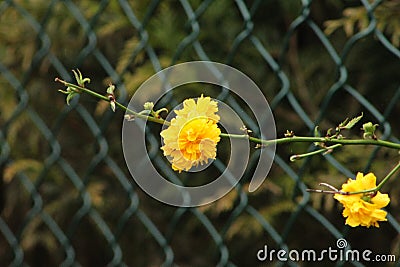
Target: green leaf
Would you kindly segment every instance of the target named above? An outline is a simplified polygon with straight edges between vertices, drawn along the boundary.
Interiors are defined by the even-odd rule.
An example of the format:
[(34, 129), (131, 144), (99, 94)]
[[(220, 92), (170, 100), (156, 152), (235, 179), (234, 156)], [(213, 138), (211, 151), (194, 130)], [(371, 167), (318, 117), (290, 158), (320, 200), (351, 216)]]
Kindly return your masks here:
[(71, 93), (70, 92), (59, 89), (58, 91), (62, 93), (67, 95)]
[(363, 113), (361, 113), (361, 115), (352, 119), (349, 122), (347, 117), (344, 122), (343, 122), (339, 124), (339, 129), (346, 129), (348, 130), (352, 128), (356, 124), (360, 121), (363, 116)]
[(160, 115), (158, 115), (162, 112), (164, 112), (168, 113), (168, 109), (166, 108), (162, 108), (158, 110), (153, 112), (154, 117), (158, 118)]
[(83, 78), (82, 83), (83, 86), (85, 83), (90, 83), (91, 79), (90, 81), (90, 78)]
[(80, 86), (84, 87), (85, 83), (90, 83), (90, 78), (83, 78), (82, 74), (79, 69), (75, 70), (77, 71), (73, 70), (72, 71), (74, 74), (76, 80), (79, 86)]
[(113, 95), (115, 90), (115, 86), (112, 84), (110, 84), (107, 89), (107, 94)]
[(77, 95), (77, 93), (75, 92), (71, 92), (67, 95), (66, 100), (67, 105), (71, 105), (70, 104), (71, 99)]
[(78, 84), (80, 84), (82, 80), (82, 75), (79, 69), (76, 70), (78, 71), (72, 70), (72, 71), (74, 74), (76, 80)]
[(344, 121), (339, 124), (338, 128), (341, 129), (347, 124), (348, 120), (348, 119), (347, 117)]
[(368, 123), (363, 124), (363, 128), (362, 128), (364, 132), (363, 136), (365, 139), (370, 138), (376, 139), (375, 131), (378, 124), (373, 124), (372, 122), (368, 122)]
[(314, 131), (314, 137), (321, 137), (320, 132), (319, 134), (318, 127), (320, 126), (315, 126)]
[(350, 129), (356, 124), (360, 121), (363, 116), (363, 113), (361, 113), (361, 115), (349, 121), (345, 127), (346, 129)]

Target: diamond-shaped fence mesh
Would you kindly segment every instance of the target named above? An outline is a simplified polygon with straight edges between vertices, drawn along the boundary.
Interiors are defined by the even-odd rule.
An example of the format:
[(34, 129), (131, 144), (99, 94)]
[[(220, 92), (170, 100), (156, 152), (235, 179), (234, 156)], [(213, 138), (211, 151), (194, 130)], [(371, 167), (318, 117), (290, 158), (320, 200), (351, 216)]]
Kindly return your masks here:
[[(119, 101), (126, 104), (137, 88), (154, 73), (177, 63), (196, 60), (215, 61), (235, 67), (254, 80), (268, 100), (274, 115), (279, 138), (287, 130), (293, 130), (295, 134), (312, 135), (316, 124), (322, 129), (333, 127), (347, 117), (354, 117), (363, 112), (365, 120), (377, 122), (379, 139), (399, 142), (400, 56), (400, 4), (398, 0), (376, 1), (310, 1), (261, 1), (223, 0), (137, 1), (5, 0), (0, 3), (0, 172), (0, 266), (257, 266), (270, 263), (291, 266), (316, 264), (311, 261), (279, 261), (276, 257), (263, 263), (257, 257), (257, 252), (262, 248), (293, 250), (337, 248), (336, 239), (345, 238), (351, 248), (368, 249), (379, 255), (396, 255), (393, 265), (400, 266), (400, 182), (394, 178), (382, 189), (391, 195), (387, 221), (380, 223), (380, 228), (353, 228), (345, 226), (340, 207), (330, 195), (308, 193), (306, 189), (324, 181), (338, 187), (357, 172), (374, 172), (378, 178), (383, 177), (398, 160), (398, 151), (367, 146), (347, 147), (333, 153), (290, 162), (289, 155), (313, 149), (310, 144), (292, 144), (279, 146), (268, 178), (257, 191), (249, 194), (247, 187), (258, 158), (258, 149), (252, 150), (247, 169), (239, 184), (227, 195), (213, 204), (196, 208), (177, 208), (160, 203), (144, 193), (133, 181), (126, 167), (121, 146), (122, 111), (111, 112), (108, 105), (85, 95), (74, 98), (68, 107), (53, 78), (58, 77), (73, 82), (71, 70), (79, 68), (84, 75), (91, 78), (90, 88), (102, 94), (110, 81), (116, 85)], [(149, 152), (154, 164), (173, 180), (190, 181), (190, 175), (174, 173), (160, 150), (160, 129), (155, 126), (146, 131)], [(232, 107), (245, 121), (247, 127), (257, 134), (252, 117), (242, 101), (228, 91), (220, 90), (216, 98)], [(168, 107), (173, 108), (187, 96), (196, 97), (202, 93), (202, 85), (197, 84), (169, 96)], [(325, 259), (326, 264), (363, 266), (364, 260), (341, 261)], [(214, 165), (219, 170), (225, 169), (224, 160), (217, 160)], [(360, 136), (361, 131), (356, 127), (349, 135)]]

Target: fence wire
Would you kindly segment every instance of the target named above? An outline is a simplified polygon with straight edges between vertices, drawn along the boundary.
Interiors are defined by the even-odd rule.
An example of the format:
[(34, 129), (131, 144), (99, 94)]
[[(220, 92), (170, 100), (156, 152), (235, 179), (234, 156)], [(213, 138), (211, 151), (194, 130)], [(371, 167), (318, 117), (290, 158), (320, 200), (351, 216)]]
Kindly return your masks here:
[[(258, 157), (257, 149), (252, 152), (246, 174), (232, 192), (212, 205), (198, 208), (179, 208), (163, 205), (142, 192), (129, 176), (122, 154), (120, 134), (123, 115), (121, 111), (113, 113), (105, 106), (86, 96), (75, 97), (68, 107), (53, 80), (56, 76), (72, 82), (71, 69), (78, 68), (93, 80), (90, 86), (100, 92), (110, 80), (117, 85), (119, 102), (127, 103), (137, 87), (153, 74), (176, 63), (194, 60), (216, 61), (233, 66), (250, 76), (262, 89), (274, 113), (279, 137), (288, 129), (311, 135), (316, 125), (326, 128), (331, 127), (345, 118), (361, 114), (379, 124), (380, 139), (399, 142), (398, 120), (400, 91), (399, 75), (400, 51), (396, 45), (395, 34), (383, 26), (378, 13), (387, 5), (399, 8), (398, 1), (301, 1), (210, 1), (130, 1), (126, 0), (79, 1), (63, 0), (41, 1), (4, 0), (0, 5), (0, 73), (1, 95), (0, 168), (2, 176), (0, 183), (0, 266), (257, 266), (265, 264), (257, 259), (257, 251), (267, 245), (272, 249), (323, 249), (336, 246), (336, 239), (345, 238), (352, 248), (367, 249), (383, 255), (393, 254), (398, 256), (392, 266), (400, 266), (399, 182), (394, 181), (385, 189), (391, 193), (392, 202), (388, 212), (388, 221), (378, 229), (354, 229), (345, 227), (340, 208), (329, 196), (308, 194), (306, 188), (315, 186), (322, 180), (338, 186), (358, 171), (373, 171), (381, 178), (398, 159), (397, 152), (376, 148), (349, 149), (292, 163), (287, 159), (291, 154), (314, 148), (302, 145), (279, 146), (269, 178), (256, 193), (248, 193), (247, 186)], [(181, 178), (169, 168), (159, 148), (159, 129), (150, 129), (147, 135), (152, 162), (172, 180), (179, 182)], [(326, 21), (341, 18), (346, 7), (365, 16), (363, 28), (353, 21), (353, 33), (346, 35), (346, 25), (328, 36)], [(241, 101), (227, 91), (221, 90), (216, 97), (244, 116), (248, 127), (257, 135), (255, 124)], [(313, 265), (312, 262), (274, 261), (277, 266)], [(361, 261), (331, 261), (326, 264), (364, 266)], [(175, 94), (170, 94), (167, 102), (173, 107), (183, 100)], [(218, 159), (214, 165), (219, 170), (225, 170), (224, 162)]]

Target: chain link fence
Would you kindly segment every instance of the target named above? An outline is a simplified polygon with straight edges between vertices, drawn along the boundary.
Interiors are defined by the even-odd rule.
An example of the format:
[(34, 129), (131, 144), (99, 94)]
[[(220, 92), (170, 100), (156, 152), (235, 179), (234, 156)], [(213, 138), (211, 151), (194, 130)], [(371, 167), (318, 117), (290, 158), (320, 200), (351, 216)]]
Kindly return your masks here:
[[(262, 248), (294, 250), (336, 248), (338, 238), (345, 238), (351, 248), (370, 249), (375, 254), (397, 256), (393, 266), (400, 266), (400, 183), (394, 179), (382, 190), (391, 194), (391, 203), (388, 209), (388, 222), (381, 223), (378, 230), (345, 227), (340, 207), (330, 195), (310, 194), (305, 190), (323, 181), (339, 186), (356, 173), (373, 171), (378, 177), (383, 177), (398, 160), (398, 152), (375, 147), (347, 147), (331, 154), (290, 162), (289, 155), (313, 149), (313, 145), (297, 144), (279, 146), (268, 178), (257, 192), (248, 193), (247, 187), (256, 164), (259, 150), (253, 150), (244, 176), (234, 190), (213, 204), (197, 208), (176, 208), (160, 203), (148, 196), (135, 185), (126, 168), (121, 149), (122, 111), (112, 112), (107, 105), (84, 95), (74, 98), (68, 107), (53, 78), (58, 77), (72, 82), (71, 69), (79, 68), (85, 76), (91, 78), (90, 88), (102, 94), (110, 81), (116, 84), (119, 102), (127, 103), (137, 87), (153, 74), (176, 63), (197, 60), (215, 61), (230, 65), (244, 72), (260, 87), (269, 102), (274, 114), (279, 138), (287, 129), (303, 135), (312, 134), (316, 125), (326, 129), (363, 112), (365, 119), (379, 124), (379, 138), (399, 143), (400, 130), (398, 123), (400, 89), (399, 76), (400, 64), (399, 35), (400, 1), (346, 1), (328, 0), (278, 1), (206, 0), (154, 1), (104, 0), (99, 1), (43, 0), (28, 1), (7, 0), (0, 2), (0, 144), (1, 148), (0, 161), (0, 266), (260, 266), (267, 263), (257, 259), (257, 252)], [(171, 171), (160, 150), (160, 127), (149, 125), (147, 136), (149, 153), (155, 165), (166, 172), (171, 180), (191, 182), (191, 177)], [(241, 100), (221, 89), (216, 97), (230, 106), (245, 119), (248, 128), (257, 133), (252, 117)], [(172, 108), (188, 96), (200, 96), (203, 86), (195, 85), (171, 95), (168, 108)], [(279, 266), (313, 266), (313, 262), (279, 261), (275, 258), (270, 263)], [(364, 261), (330, 261), (325, 259), (326, 264), (334, 266), (369, 265)], [(219, 170), (226, 168), (223, 160), (217, 160), (214, 165)], [(361, 135), (356, 128), (349, 135)]]

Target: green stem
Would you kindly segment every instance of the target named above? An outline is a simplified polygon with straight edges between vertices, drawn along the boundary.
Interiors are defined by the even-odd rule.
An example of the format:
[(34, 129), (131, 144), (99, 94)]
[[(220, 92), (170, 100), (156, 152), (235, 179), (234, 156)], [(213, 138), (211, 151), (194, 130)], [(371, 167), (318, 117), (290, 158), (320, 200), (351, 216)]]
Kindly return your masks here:
[[(298, 142), (302, 142), (311, 143), (315, 142), (327, 144), (333, 144), (329, 148), (335, 148), (341, 145), (370, 145), (381, 146), (400, 150), (400, 144), (382, 140), (366, 139), (340, 139), (325, 137), (305, 137), (297, 136), (287, 137), (269, 140), (265, 140), (250, 136), (246, 134), (233, 134), (221, 133), (220, 135), (221, 137), (238, 139), (247, 139), (255, 143), (267, 146), (273, 144), (280, 144)], [(84, 92), (99, 99), (109, 102), (111, 101), (108, 97), (97, 93), (87, 88), (67, 82), (56, 77), (55, 81), (59, 82), (68, 87), (75, 89), (78, 94)], [(138, 118), (144, 119), (153, 122), (165, 125), (170, 125), (170, 122), (163, 119), (141, 114), (130, 109), (115, 100), (115, 104), (122, 109)], [(312, 155), (327, 151), (327, 148), (323, 148), (323, 149), (308, 153), (302, 155)]]
[[(67, 82), (58, 78), (57, 77), (54, 81), (59, 82), (68, 87), (72, 88), (76, 90), (75, 92), (77, 93), (81, 93), (83, 92), (102, 100), (109, 102), (111, 101), (108, 97), (95, 92), (95, 91), (89, 89), (81, 86), (70, 83)], [(141, 114), (132, 110), (115, 100), (114, 101), (115, 103), (118, 107), (131, 114), (135, 117), (143, 119), (164, 125), (169, 125), (170, 123), (160, 118), (158, 118)]]
[(226, 137), (238, 139), (247, 139), (256, 143), (262, 144), (263, 145), (280, 144), (296, 142), (303, 142), (310, 143), (314, 142), (325, 143), (337, 144), (346, 145), (373, 145), (386, 147), (396, 149), (400, 149), (400, 144), (382, 140), (366, 139), (334, 139), (326, 137), (302, 137), (298, 136), (279, 138), (278, 139), (266, 140), (260, 139), (243, 134), (242, 135), (221, 133), (220, 136), (222, 137)]
[(306, 153), (301, 154), (293, 155), (290, 157), (290, 161), (292, 161), (292, 162), (296, 160), (311, 156), (327, 152), (328, 153), (332, 150), (338, 147), (342, 146), (342, 144), (336, 144), (331, 146), (325, 147), (323, 148), (318, 150)]
[(383, 186), (395, 173), (396, 172), (400, 169), (400, 161), (386, 176), (378, 185), (376, 188), (376, 191), (380, 190)]
[[(325, 152), (334, 149), (343, 145), (373, 145), (386, 147), (400, 150), (400, 144), (382, 140), (368, 139), (339, 139), (330, 137), (307, 137), (293, 136), (269, 140), (265, 140), (250, 136), (247, 134), (234, 134), (220, 133), (221, 137), (237, 139), (246, 139), (255, 143), (266, 146), (273, 144), (280, 144), (298, 142), (314, 143), (331, 144), (333, 145), (325, 147), (321, 149), (307, 153), (292, 156), (290, 159), (291, 161)], [(115, 105), (136, 117), (160, 124), (170, 125), (170, 122), (163, 119), (139, 113), (132, 110), (117, 101), (113, 98), (99, 94), (87, 88), (67, 82), (56, 77), (55, 81), (59, 82), (75, 91), (75, 93), (81, 93), (83, 92), (102, 100), (109, 102), (114, 101)], [(375, 192), (379, 191), (383, 186), (400, 168), (400, 161), (375, 188), (353, 192), (346, 192), (338, 190), (329, 191), (321, 190), (315, 190), (311, 189), (308, 191), (317, 192), (327, 192), (335, 194), (351, 195), (356, 194)]]
[(325, 185), (334, 190), (326, 190), (312, 189), (308, 189), (306, 190), (310, 192), (325, 193), (333, 194), (350, 195), (360, 194), (373, 193), (378, 192), (384, 185), (400, 168), (400, 161), (382, 180), (376, 187), (364, 190), (349, 192), (338, 190), (334, 188), (334, 187), (328, 184), (324, 183), (320, 183), (320, 185)]
[(365, 193), (375, 192), (379, 191), (388, 180), (400, 169), (400, 161), (382, 180), (378, 185), (374, 188), (363, 190), (352, 192), (347, 192), (339, 191), (338, 193), (340, 194), (349, 195)]

